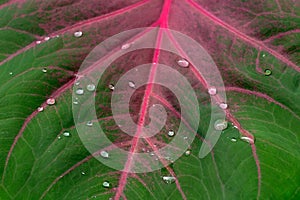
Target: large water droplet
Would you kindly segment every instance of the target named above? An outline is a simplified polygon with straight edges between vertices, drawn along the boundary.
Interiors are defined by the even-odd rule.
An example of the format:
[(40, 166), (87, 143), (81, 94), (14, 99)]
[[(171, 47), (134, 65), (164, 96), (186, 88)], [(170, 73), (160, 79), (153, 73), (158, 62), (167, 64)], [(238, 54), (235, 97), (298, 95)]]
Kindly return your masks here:
[(113, 84), (111, 84), (108, 86), (111, 91), (113, 91), (115, 88)]
[(168, 132), (168, 136), (173, 137), (175, 134), (176, 133), (172, 130), (169, 130)]
[(101, 151), (100, 154), (103, 158), (108, 158), (109, 157), (109, 153), (105, 151)]
[(135, 83), (133, 81), (129, 81), (128, 84), (130, 88), (135, 88)]
[(102, 185), (104, 186), (102, 187), (109, 188), (110, 187), (110, 183), (108, 181), (104, 181)]
[(55, 100), (54, 98), (51, 98), (47, 99), (46, 103), (49, 105), (54, 105), (56, 101)]
[(65, 132), (62, 134), (66, 137), (69, 137), (70, 135), (70, 133), (66, 131), (67, 132)]
[(265, 76), (270, 76), (272, 73), (273, 72), (269, 69), (266, 69), (264, 72)]
[(177, 62), (177, 64), (181, 67), (187, 68), (189, 66), (189, 62), (185, 59), (179, 59)]
[(84, 90), (81, 88), (76, 89), (76, 92), (74, 92), (78, 95), (80, 95), (84, 94)]
[(228, 104), (224, 103), (220, 103), (219, 106), (220, 108), (224, 110), (228, 108)]
[(39, 112), (41, 112), (45, 109), (42, 107), (38, 107), (37, 110)]
[(215, 129), (220, 131), (226, 129), (228, 126), (228, 122), (224, 120), (216, 120), (215, 124), (214, 122), (214, 127)]
[(214, 88), (213, 86), (209, 88), (208, 89), (208, 93), (211, 95), (216, 95), (217, 94), (217, 90), (215, 86)]
[(250, 144), (254, 144), (254, 140), (253, 139), (249, 137), (244, 136), (240, 138), (241, 140)]
[(89, 84), (86, 86), (87, 90), (91, 92), (95, 90), (96, 86), (93, 84)]
[(170, 184), (175, 182), (176, 178), (172, 176), (163, 176), (162, 178), (165, 183)]
[(78, 31), (74, 33), (74, 37), (78, 38), (82, 36), (83, 34), (83, 32), (82, 31)]

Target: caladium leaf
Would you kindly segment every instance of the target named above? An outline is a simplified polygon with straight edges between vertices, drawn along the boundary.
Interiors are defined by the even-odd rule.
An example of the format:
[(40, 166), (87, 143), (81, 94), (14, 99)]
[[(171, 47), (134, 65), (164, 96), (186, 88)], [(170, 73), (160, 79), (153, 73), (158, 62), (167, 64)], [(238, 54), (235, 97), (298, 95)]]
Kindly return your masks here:
[[(298, 2), (290, 0), (251, 1), (163, 0), (68, 1), (64, 0), (11, 0), (0, 2), (0, 72), (0, 110), (1, 116), (0, 143), (0, 199), (176, 199), (299, 199), (300, 166), (299, 143), (300, 99), (299, 80), (300, 11)], [(112, 61), (96, 86), (83, 87), (80, 78), (86, 75), (79, 70), (83, 62), (89, 63), (88, 55), (97, 45), (121, 32), (142, 27), (156, 28), (157, 34), (146, 41), (155, 44), (154, 48), (128, 52)], [(133, 129), (133, 137), (124, 133), (115, 118), (125, 119), (123, 115), (114, 116), (111, 104), (112, 90), (115, 84), (129, 71), (139, 65), (151, 63), (147, 73), (137, 72), (146, 76), (149, 84), (136, 88), (133, 79), (126, 87), (136, 90), (130, 98), (129, 109), (130, 116), (135, 123), (148, 126), (152, 122), (159, 126), (162, 119), (151, 118), (151, 107), (161, 104), (166, 112), (166, 121), (157, 135), (147, 138), (138, 138), (139, 132)], [(170, 89), (150, 82), (151, 78), (155, 77), (155, 67), (158, 62), (179, 72), (189, 81), (198, 100), (197, 105), (192, 102), (189, 106), (201, 109), (198, 130), (191, 126), (195, 110), (186, 115), (176, 96)], [(87, 148), (74, 121), (74, 106), (85, 103), (80, 99), (72, 98), (72, 94), (83, 96), (95, 90), (95, 108), (97, 120), (87, 122), (84, 126), (93, 127), (99, 123), (107, 137), (114, 144), (94, 152)], [(222, 76), (225, 88), (216, 87), (215, 95), (206, 73), (198, 73), (194, 64), (187, 56), (192, 50), (186, 50), (169, 29), (185, 34), (201, 45), (211, 56)], [(195, 139), (184, 137), (192, 142), (179, 159), (172, 160), (172, 156), (162, 156), (155, 154), (155, 150), (168, 145), (177, 134), (180, 122), (184, 124), (184, 132), (196, 135)], [(220, 138), (210, 153), (204, 159), (198, 156), (202, 144), (211, 142), (203, 139), (210, 134), (209, 124), (214, 124), (211, 112), (217, 108), (227, 117), (221, 124)], [(114, 43), (114, 48), (103, 47), (106, 51), (100, 52), (103, 57), (129, 49), (138, 44), (136, 39), (148, 34), (138, 31)], [(117, 147), (132, 153), (148, 153), (152, 158), (148, 160), (135, 160), (130, 156), (124, 159), (113, 152)], [(162, 167), (151, 172), (131, 173), (133, 164), (147, 168), (157, 161)], [(124, 170), (115, 169), (99, 161), (104, 157), (109, 161), (118, 158)], [(178, 54), (160, 50), (164, 38)], [(226, 92), (227, 100), (221, 101), (221, 92)], [(104, 65), (100, 57), (92, 61)], [(187, 96), (185, 101), (190, 102), (191, 96)], [(79, 91), (73, 91), (74, 84)], [(179, 89), (182, 81), (177, 83)]]

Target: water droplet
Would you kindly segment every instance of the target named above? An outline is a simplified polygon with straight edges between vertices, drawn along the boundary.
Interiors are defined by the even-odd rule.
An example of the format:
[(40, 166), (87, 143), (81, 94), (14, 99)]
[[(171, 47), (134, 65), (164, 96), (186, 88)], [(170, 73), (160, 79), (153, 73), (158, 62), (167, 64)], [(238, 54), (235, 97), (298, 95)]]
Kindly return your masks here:
[(244, 137), (239, 138), (241, 139), (241, 140), (250, 144), (254, 144), (254, 140), (252, 138), (244, 136)]
[(128, 84), (130, 88), (135, 88), (135, 83), (133, 81), (129, 81)]
[(61, 136), (58, 136), (58, 139), (61, 139)]
[(36, 44), (40, 44), (42, 42), (40, 41), (36, 41)]
[(92, 125), (93, 127), (93, 122), (92, 121), (88, 121), (86, 124), (86, 125), (91, 127)]
[(109, 153), (105, 151), (101, 151), (100, 154), (103, 158), (108, 158), (109, 157)]
[(83, 34), (83, 32), (79, 31), (78, 31), (74, 33), (74, 37), (78, 38), (82, 36)]
[(237, 142), (237, 139), (233, 137), (233, 138), (230, 139), (232, 143), (233, 142)]
[(109, 188), (110, 187), (110, 183), (108, 181), (104, 181), (102, 185), (104, 186), (102, 187)]
[(214, 127), (215, 129), (220, 131), (226, 129), (228, 126), (228, 122), (224, 120), (216, 120), (215, 125), (214, 123)]
[(70, 135), (70, 133), (69, 132), (65, 132), (62, 134), (66, 137), (69, 137)]
[(41, 112), (45, 109), (42, 107), (38, 107), (37, 110), (39, 112)]
[(79, 101), (77, 97), (76, 97), (74, 101), (73, 100), (73, 104), (78, 105), (79, 103)]
[(189, 66), (189, 62), (185, 59), (179, 59), (177, 62), (177, 64), (181, 67), (187, 68)]
[(13, 72), (10, 72), (9, 75), (13, 75)]
[(175, 134), (176, 133), (172, 130), (169, 130), (168, 132), (168, 136), (173, 137)]
[(95, 90), (96, 86), (93, 84), (89, 84), (86, 86), (87, 90), (91, 92)]
[(183, 139), (186, 140), (189, 138), (186, 136), (184, 136)]
[(121, 48), (122, 50), (126, 50), (126, 49), (130, 48), (131, 44), (129, 43), (122, 45)]
[(185, 153), (186, 156), (189, 156), (191, 154), (191, 150), (187, 150)]
[(81, 174), (84, 175), (85, 175), (85, 172), (82, 171)]
[(84, 90), (81, 88), (76, 89), (76, 92), (74, 92), (78, 95), (80, 95), (84, 94)]
[(49, 105), (54, 105), (56, 101), (55, 100), (54, 98), (51, 98), (47, 99), (46, 103)]
[(115, 88), (113, 84), (111, 84), (108, 86), (111, 91), (113, 91)]
[(44, 40), (46, 41), (50, 40), (50, 37), (45, 37)]
[(220, 103), (219, 106), (220, 108), (224, 110), (228, 108), (228, 104), (224, 103)]
[(47, 71), (46, 67), (45, 69), (44, 67), (42, 70), (43, 73), (46, 73)]
[(262, 53), (262, 57), (265, 57), (267, 55), (263, 54)]
[(151, 151), (150, 156), (154, 156), (156, 154), (152, 152)]
[(78, 80), (75, 84), (76, 86), (80, 85), (80, 82)]
[(273, 72), (269, 69), (266, 69), (264, 72), (265, 76), (270, 76), (272, 73)]
[(217, 90), (215, 86), (214, 88), (213, 86), (209, 88), (208, 89), (208, 93), (211, 95), (216, 95), (217, 94)]
[(163, 176), (162, 178), (165, 183), (170, 184), (175, 182), (176, 178), (171, 176)]

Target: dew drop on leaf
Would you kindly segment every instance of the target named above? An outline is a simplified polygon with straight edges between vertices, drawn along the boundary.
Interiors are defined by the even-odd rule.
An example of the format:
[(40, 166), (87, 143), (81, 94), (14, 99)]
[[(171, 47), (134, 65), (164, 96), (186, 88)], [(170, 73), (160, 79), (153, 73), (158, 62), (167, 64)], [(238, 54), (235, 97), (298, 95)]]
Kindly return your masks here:
[(36, 41), (36, 44), (40, 44), (42, 42), (40, 41)]
[(264, 72), (264, 73), (266, 76), (270, 76), (272, 73), (273, 72), (269, 69), (266, 69)]
[(170, 184), (175, 182), (176, 178), (172, 176), (163, 176), (162, 178), (165, 183)]
[(76, 92), (74, 92), (78, 95), (80, 95), (84, 94), (84, 90), (81, 88), (76, 89)]
[(58, 136), (59, 141), (61, 138), (61, 136)]
[(103, 158), (108, 158), (109, 157), (109, 153), (105, 151), (101, 151), (100, 154)]
[(131, 44), (128, 43), (121, 46), (122, 51), (123, 50), (127, 50), (126, 49), (130, 48)]
[(232, 143), (233, 142), (237, 142), (237, 139), (233, 137), (233, 138), (230, 139)]
[(79, 31), (78, 31), (74, 33), (74, 37), (78, 38), (82, 36), (83, 34), (83, 32)]
[(109, 188), (110, 187), (110, 183), (108, 181), (104, 181), (102, 185), (104, 186), (102, 187)]
[(108, 86), (111, 91), (113, 91), (115, 88), (113, 84), (111, 84)]
[(185, 155), (188, 156), (191, 154), (191, 150), (186, 150)]
[(62, 134), (66, 137), (69, 137), (70, 135), (70, 133), (69, 132), (65, 132)]
[(84, 175), (85, 175), (85, 172), (82, 171), (81, 174)]
[(175, 134), (176, 133), (172, 130), (169, 130), (168, 132), (168, 136), (173, 137)]
[(45, 69), (44, 67), (42, 70), (43, 73), (46, 73), (47, 71), (46, 67)]
[(46, 41), (50, 40), (50, 37), (45, 37), (44, 40)]
[(214, 127), (215, 129), (220, 131), (226, 129), (228, 126), (228, 122), (224, 120), (216, 120), (215, 124), (214, 122)]
[(91, 121), (89, 121), (85, 124), (90, 127), (93, 126), (93, 122)]
[(217, 90), (215, 86), (214, 88), (213, 86), (209, 88), (208, 89), (208, 93), (211, 95), (216, 95), (217, 94)]
[(96, 86), (93, 84), (89, 84), (86, 86), (87, 90), (91, 92), (95, 90)]
[(135, 88), (135, 83), (133, 81), (129, 81), (128, 84), (130, 88)]
[(79, 103), (77, 96), (73, 102), (73, 104), (78, 105)]
[(76, 86), (80, 85), (80, 82), (78, 80), (75, 84)]
[(177, 64), (181, 67), (187, 68), (189, 66), (189, 62), (185, 59), (179, 59), (177, 62)]
[(254, 140), (253, 139), (249, 137), (244, 136), (240, 138), (241, 140), (250, 144), (254, 144)]
[(56, 101), (54, 98), (50, 98), (48, 99), (47, 99), (46, 103), (49, 105), (54, 105)]
[(220, 103), (219, 106), (220, 108), (224, 110), (228, 108), (228, 104), (224, 103)]
[(13, 75), (13, 72), (10, 72), (9, 75)]
[(41, 112), (45, 109), (42, 107), (38, 107), (37, 110), (39, 112)]

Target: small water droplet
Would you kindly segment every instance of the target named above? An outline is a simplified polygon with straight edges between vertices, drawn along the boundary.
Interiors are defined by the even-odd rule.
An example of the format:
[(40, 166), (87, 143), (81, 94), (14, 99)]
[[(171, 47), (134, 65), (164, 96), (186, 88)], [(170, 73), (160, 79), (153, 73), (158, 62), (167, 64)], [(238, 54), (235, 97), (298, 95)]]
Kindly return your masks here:
[(181, 67), (187, 68), (189, 66), (189, 62), (185, 59), (179, 59), (177, 62), (177, 64)]
[(78, 80), (75, 84), (76, 86), (80, 85), (80, 82)]
[(59, 141), (61, 138), (61, 136), (58, 136)]
[(39, 112), (41, 112), (45, 109), (42, 107), (38, 107), (37, 110)]
[(216, 120), (216, 122), (214, 124), (214, 128), (217, 130), (221, 131), (227, 128), (228, 126), (228, 122), (224, 120)]
[(92, 121), (88, 121), (86, 124), (86, 125), (91, 127), (92, 125), (93, 127), (93, 122)]
[(237, 142), (237, 139), (233, 137), (233, 138), (230, 139), (232, 143), (233, 142)]
[(154, 156), (156, 154), (152, 152), (151, 151), (150, 156)]
[(269, 69), (266, 69), (264, 72), (265, 76), (270, 76), (272, 73), (273, 72)]
[(111, 84), (108, 86), (111, 91), (113, 91), (115, 88), (113, 84)]
[(50, 40), (50, 37), (45, 37), (44, 40), (46, 41)]
[(9, 75), (13, 75), (13, 72), (9, 72)]
[(104, 186), (102, 187), (109, 188), (110, 187), (110, 183), (108, 181), (104, 181), (102, 185)]
[(254, 140), (253, 139), (249, 137), (244, 136), (240, 138), (241, 140), (250, 144), (254, 144)]
[(74, 33), (74, 37), (78, 38), (82, 36), (83, 34), (83, 32), (79, 31), (78, 31)]
[(66, 137), (69, 137), (70, 135), (70, 133), (69, 132), (65, 132), (62, 134)]
[(168, 132), (168, 136), (173, 137), (175, 134), (176, 133), (172, 130), (169, 130)]
[(50, 98), (48, 99), (47, 99), (46, 103), (49, 105), (54, 105), (56, 101), (54, 98)]
[(82, 171), (81, 174), (83, 175), (87, 174), (86, 173)]
[(191, 150), (187, 150), (185, 153), (186, 156), (189, 156), (191, 154)]
[(127, 43), (121, 46), (122, 51), (123, 50), (127, 50), (126, 49), (130, 48), (131, 44), (129, 43)]
[(267, 55), (263, 54), (262, 53), (262, 57), (265, 57)]
[(224, 103), (220, 103), (219, 106), (220, 108), (224, 110), (228, 108), (228, 104)]
[(78, 98), (75, 98), (75, 101), (74, 99), (73, 104), (78, 105), (79, 103), (79, 102)]
[(80, 95), (84, 94), (84, 90), (81, 88), (76, 89), (76, 92), (74, 92), (78, 95)]
[(216, 95), (217, 94), (217, 90), (215, 86), (214, 88), (213, 86), (209, 88), (208, 89), (208, 93), (211, 95)]
[(186, 136), (184, 136), (183, 139), (186, 140), (189, 138)]
[(172, 176), (163, 176), (162, 178), (165, 183), (170, 184), (175, 182), (176, 178)]
[(101, 151), (100, 154), (103, 158), (108, 158), (109, 157), (109, 153), (105, 151)]
[(89, 84), (86, 86), (87, 90), (91, 92), (95, 90), (96, 86), (93, 84)]
[(135, 88), (135, 83), (133, 81), (129, 81), (128, 84), (130, 88)]
[(36, 41), (36, 44), (40, 44), (42, 42), (40, 41)]
[(46, 73), (47, 71), (46, 67), (45, 69), (44, 67), (42, 70), (43, 73)]

